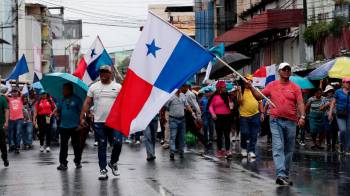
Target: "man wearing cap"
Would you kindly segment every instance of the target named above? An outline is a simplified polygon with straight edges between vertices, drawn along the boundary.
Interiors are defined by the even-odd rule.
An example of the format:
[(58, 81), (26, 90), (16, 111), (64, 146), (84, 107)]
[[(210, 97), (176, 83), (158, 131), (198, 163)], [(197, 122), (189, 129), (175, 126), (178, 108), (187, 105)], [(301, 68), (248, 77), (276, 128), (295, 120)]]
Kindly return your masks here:
[[(260, 120), (263, 121), (264, 115), (263, 110), (263, 106), (261, 101), (257, 101), (250, 90), (250, 86), (247, 82), (243, 90), (239, 90), (237, 98), (239, 106), (240, 121), (241, 143), (241, 155), (244, 157), (249, 156), (249, 158), (254, 159), (256, 158), (255, 151), (257, 140), (260, 124)], [(253, 75), (248, 75), (245, 77), (250, 84), (253, 80)], [(249, 145), (247, 144), (247, 140), (249, 140)], [(260, 115), (259, 113), (260, 110)]]
[[(289, 172), (292, 159), (295, 141), (296, 126), (304, 126), (305, 122), (305, 108), (300, 87), (289, 80), (291, 73), (291, 66), (287, 63), (282, 63), (279, 65), (278, 72), (281, 78), (270, 83), (262, 90), (262, 94), (269, 97), (276, 107), (271, 106), (270, 113), (270, 124), (272, 136), (272, 147), (273, 157), (275, 165), (277, 178), (276, 183), (280, 185), (292, 185), (292, 183), (289, 179)], [(258, 100), (262, 100), (263, 96), (254, 88), (250, 85), (251, 90), (254, 96)]]
[(107, 148), (107, 141), (111, 142), (113, 146), (110, 163), (109, 161), (108, 165), (112, 171), (115, 176), (119, 175), (118, 170), (117, 164), (122, 147), (122, 135), (119, 131), (111, 129), (105, 125), (106, 119), (114, 102), (120, 91), (121, 85), (117, 83), (112, 80), (112, 71), (110, 66), (101, 66), (99, 70), (100, 70), (100, 80), (89, 87), (86, 99), (84, 103), (82, 111), (80, 115), (80, 124), (84, 125), (85, 121), (84, 118), (90, 107), (93, 103), (94, 107), (93, 111), (94, 117), (94, 126), (96, 133), (98, 144), (98, 157), (99, 161), (100, 173), (98, 179), (100, 180), (104, 180), (108, 179), (107, 170), (107, 158), (106, 154)]

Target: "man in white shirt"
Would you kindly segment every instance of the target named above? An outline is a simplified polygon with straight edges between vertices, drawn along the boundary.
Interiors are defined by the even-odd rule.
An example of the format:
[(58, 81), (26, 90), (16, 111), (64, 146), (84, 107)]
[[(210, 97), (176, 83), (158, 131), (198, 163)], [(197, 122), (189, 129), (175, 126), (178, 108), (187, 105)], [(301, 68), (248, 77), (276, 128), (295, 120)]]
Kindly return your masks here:
[(120, 91), (121, 85), (113, 81), (112, 80), (112, 71), (110, 66), (100, 66), (100, 81), (97, 82), (90, 86), (83, 107), (80, 117), (80, 121), (83, 126), (84, 122), (84, 118), (87, 112), (93, 103), (94, 126), (96, 133), (98, 144), (98, 154), (100, 171), (99, 180), (104, 180), (108, 179), (107, 170), (107, 158), (106, 154), (107, 148), (107, 141), (111, 142), (113, 146), (110, 163), (109, 161), (108, 165), (112, 171), (115, 176), (119, 175), (118, 170), (117, 164), (122, 147), (122, 134), (118, 131), (108, 127), (105, 124), (106, 119), (114, 102)]

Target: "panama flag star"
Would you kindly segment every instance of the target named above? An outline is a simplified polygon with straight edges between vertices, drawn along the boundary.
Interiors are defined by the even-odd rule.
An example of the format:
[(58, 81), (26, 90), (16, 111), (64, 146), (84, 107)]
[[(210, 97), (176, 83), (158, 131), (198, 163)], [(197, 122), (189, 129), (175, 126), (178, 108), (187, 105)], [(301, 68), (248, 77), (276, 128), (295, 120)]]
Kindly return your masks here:
[(95, 49), (92, 49), (91, 51), (91, 55), (90, 55), (92, 59), (94, 56), (95, 54), (96, 56)]
[(156, 57), (156, 51), (162, 49), (160, 48), (155, 45), (155, 39), (152, 39), (154, 40), (150, 43), (152, 44), (146, 44), (147, 48), (148, 48), (147, 55), (147, 57), (150, 53), (151, 54), (155, 57)]

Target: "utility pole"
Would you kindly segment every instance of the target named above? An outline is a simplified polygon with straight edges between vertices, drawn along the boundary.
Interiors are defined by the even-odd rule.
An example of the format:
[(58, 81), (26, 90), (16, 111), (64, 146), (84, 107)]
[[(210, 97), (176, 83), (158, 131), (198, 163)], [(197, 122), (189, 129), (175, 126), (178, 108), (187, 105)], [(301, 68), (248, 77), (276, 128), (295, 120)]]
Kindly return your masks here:
[(19, 19), (19, 15), (18, 11), (19, 13), (18, 5), (19, 7), (18, 0), (15, 0), (14, 14), (14, 18), (15, 17), (13, 21), (14, 21), (15, 31), (16, 36), (15, 37), (16, 41), (15, 39), (15, 57), (16, 61), (18, 61), (19, 55), (19, 29), (18, 25)]
[(307, 0), (303, 0), (303, 6), (304, 14), (305, 28), (307, 27), (308, 16), (306, 15), (308, 15), (307, 8)]

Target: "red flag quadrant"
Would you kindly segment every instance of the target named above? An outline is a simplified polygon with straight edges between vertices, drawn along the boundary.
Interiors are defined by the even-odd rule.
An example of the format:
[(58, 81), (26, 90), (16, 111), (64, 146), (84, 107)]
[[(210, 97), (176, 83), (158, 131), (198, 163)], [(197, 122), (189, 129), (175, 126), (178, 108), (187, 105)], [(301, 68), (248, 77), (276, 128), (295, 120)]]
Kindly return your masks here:
[(106, 125), (121, 132), (123, 135), (128, 136), (129, 134), (130, 126), (131, 122), (135, 119), (140, 112), (150, 95), (152, 90), (153, 86), (135, 74), (132, 70), (128, 69), (125, 79), (123, 83), (123, 87), (112, 107), (111, 112), (108, 117), (106, 121)]

